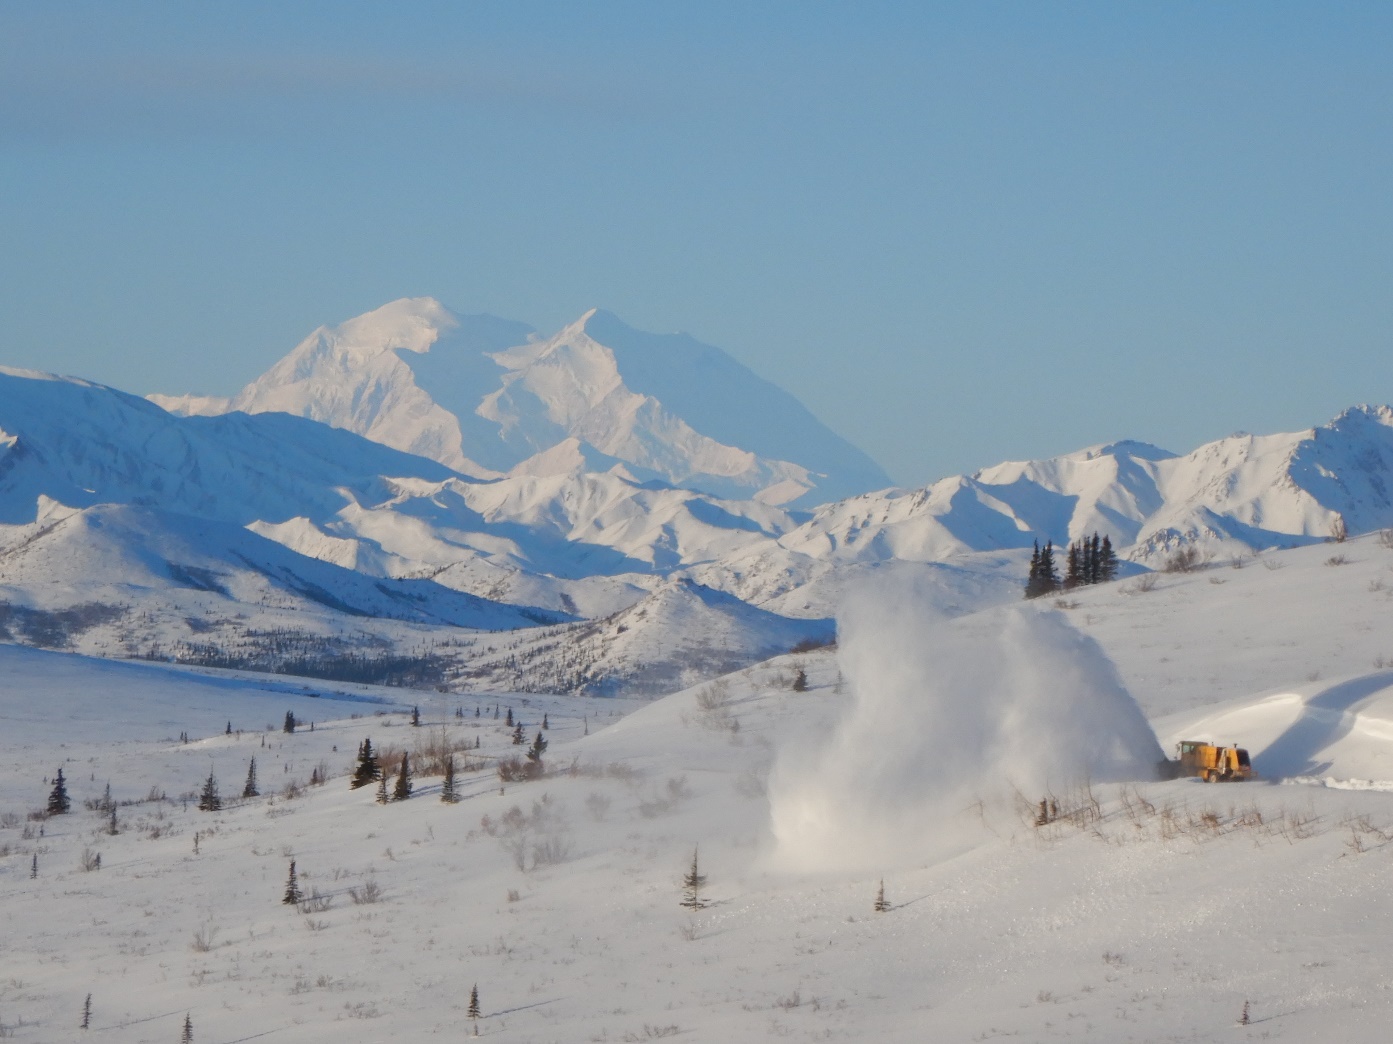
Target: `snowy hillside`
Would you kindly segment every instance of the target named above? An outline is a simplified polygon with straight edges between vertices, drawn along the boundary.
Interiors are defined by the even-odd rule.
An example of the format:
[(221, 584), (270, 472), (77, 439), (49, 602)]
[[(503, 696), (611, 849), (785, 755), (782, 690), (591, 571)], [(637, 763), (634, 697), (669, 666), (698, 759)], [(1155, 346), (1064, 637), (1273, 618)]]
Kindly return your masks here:
[(828, 430), (791, 396), (756, 376), (720, 350), (683, 335), (653, 335), (634, 330), (609, 313), (592, 310), (551, 338), (534, 338), (529, 327), (486, 316), (457, 316), (432, 298), (401, 299), (332, 328), (320, 327), (280, 362), (228, 401), (196, 396), (150, 396), (156, 402), (178, 413), (283, 412), (307, 417), (443, 463), (459, 473), (481, 477), (550, 473), (556, 448), (569, 440), (595, 471), (613, 471), (639, 483), (655, 480), (732, 499), (752, 499), (771, 504), (818, 503), (889, 484), (872, 460)]
[[(187, 1016), (196, 1040), (372, 1041), (470, 1036), (470, 987), (479, 988), (478, 1035), (511, 1041), (694, 1039), (1202, 1041), (1223, 1038), (1382, 1044), (1393, 1015), (1387, 980), (1393, 919), (1386, 896), (1393, 837), (1393, 688), (1386, 629), (1393, 551), (1370, 538), (1261, 555), (1139, 585), (1139, 577), (947, 623), (900, 577), (851, 592), (841, 647), (777, 659), (634, 710), (619, 701), (377, 690), (246, 676), (216, 677), (0, 646), (0, 914), (11, 971), (0, 982), (0, 1022), (11, 1040), (176, 1041)], [(1247, 743), (1265, 783), (1148, 782), (1139, 762), (1183, 736)], [(413, 798), (382, 805), (346, 781), (362, 739), (417, 766)], [(495, 766), (517, 752), (505, 712), (532, 738), (549, 718), (544, 780), (502, 783)], [(460, 803), (443, 804), (435, 756), (455, 747)], [(74, 804), (70, 814), (37, 819), (61, 764)], [(195, 807), (211, 771), (221, 789), (222, 811)], [(304, 905), (282, 903), (293, 858)], [(694, 849), (704, 882), (684, 908)], [(261, 796), (238, 798), (254, 757)], [(413, 730), (399, 709), (415, 702), (424, 724)], [(1039, 824), (1038, 799), (1054, 797), (1058, 809)], [(303, 723), (293, 735), (279, 729), (287, 709)], [(102, 803), (109, 780), (118, 826)], [(90, 1031), (78, 1030), (90, 994)]]
[(679, 690), (702, 679), (733, 671), (798, 647), (827, 644), (835, 637), (831, 619), (793, 619), (748, 605), (737, 598), (684, 579), (669, 580), (634, 605), (603, 619), (520, 633), (505, 640), (490, 639), (487, 653), (476, 652), (485, 640), (477, 638), (464, 647), (466, 660), (458, 680), (470, 689), (582, 693), (592, 695), (652, 696)]

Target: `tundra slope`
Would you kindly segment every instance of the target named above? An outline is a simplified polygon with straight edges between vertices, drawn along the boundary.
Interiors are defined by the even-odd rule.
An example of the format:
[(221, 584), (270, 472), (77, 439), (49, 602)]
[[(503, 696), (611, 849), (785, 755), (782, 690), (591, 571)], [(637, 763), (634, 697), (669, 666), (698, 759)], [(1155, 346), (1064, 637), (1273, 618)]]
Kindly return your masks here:
[[(921, 826), (926, 837), (958, 831), (953, 850), (911, 860), (866, 850), (858, 871), (775, 868), (763, 777), (790, 734), (833, 731), (859, 693), (842, 687), (831, 651), (778, 660), (649, 704), (617, 721), (616, 702), (500, 695), (471, 701), (422, 692), (423, 730), (334, 696), (404, 696), (307, 682), (298, 697), (280, 679), (218, 678), (1, 646), (0, 697), (0, 906), (16, 971), (0, 982), (0, 1018), (18, 1041), (74, 1037), (85, 994), (93, 994), (94, 1027), (116, 1041), (168, 1041), (189, 1012), (199, 1040), (227, 1041), (276, 1032), (304, 1041), (413, 1039), (469, 1032), (468, 990), (479, 984), (482, 1035), (517, 1041), (657, 1039), (975, 1039), (1197, 1041), (1242, 1031), (1270, 1040), (1382, 1042), (1393, 1011), (1386, 980), (1393, 926), (1385, 899), (1393, 819), (1387, 764), (1393, 695), (1381, 657), (1392, 553), (1372, 540), (1269, 554), (1236, 570), (1226, 564), (1126, 595), (1123, 582), (1076, 593), (1068, 610), (1034, 604), (1010, 610), (1075, 620), (1105, 648), (1168, 744), (1221, 714), (1266, 714), (1267, 734), (1214, 737), (1248, 741), (1267, 776), (1320, 764), (1324, 774), (1285, 785), (1208, 786), (1190, 780), (1094, 788), (1102, 816), (1077, 827), (1078, 795), (1061, 788), (1064, 816), (1036, 829), (1033, 809), (970, 810)], [(418, 777), (413, 800), (381, 807), (345, 781), (358, 742), (403, 749), (443, 732), (492, 759), (515, 751), (489, 704), (511, 707), (532, 729), (548, 713), (550, 777), (505, 788), (487, 766), (461, 774), (462, 803), (439, 803), (439, 777)], [(175, 802), (140, 802), (154, 785), (174, 796), (199, 789), (212, 766), (225, 796), (237, 792), (253, 755), (267, 795), (326, 761), (331, 782), (203, 813)], [(23, 813), (45, 802), (45, 776), (62, 763), (80, 812), (46, 821), (44, 837), (23, 837)], [(1325, 694), (1357, 682), (1356, 727), (1322, 736), (1307, 730), (1303, 708), (1330, 709)], [(303, 913), (280, 903), (291, 857), (307, 894), (317, 889), (329, 906)], [(683, 911), (680, 881), (699, 842), (705, 909)], [(117, 836), (82, 801), (100, 798), (107, 778), (119, 802)], [(279, 719), (290, 708), (317, 728), (282, 734)], [(970, 736), (918, 736), (924, 755)], [(381, 901), (356, 905), (347, 890), (378, 885)], [(876, 915), (871, 904), (882, 879), (891, 909)], [(79, 870), (84, 850), (103, 855), (101, 870)], [(993, 630), (992, 612), (958, 625)], [(800, 667), (810, 691), (788, 687)], [(1233, 1028), (1247, 1001), (1251, 1026)]]

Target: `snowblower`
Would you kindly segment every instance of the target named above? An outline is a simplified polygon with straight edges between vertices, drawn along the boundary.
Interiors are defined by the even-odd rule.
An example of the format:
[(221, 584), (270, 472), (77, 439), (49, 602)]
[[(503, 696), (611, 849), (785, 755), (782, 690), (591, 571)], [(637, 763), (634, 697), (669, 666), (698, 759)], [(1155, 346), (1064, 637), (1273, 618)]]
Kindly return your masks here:
[(1177, 746), (1178, 759), (1163, 761), (1160, 766), (1162, 778), (1198, 777), (1208, 782), (1237, 782), (1250, 780), (1253, 774), (1248, 751), (1242, 747), (1217, 745), (1201, 741), (1181, 741)]

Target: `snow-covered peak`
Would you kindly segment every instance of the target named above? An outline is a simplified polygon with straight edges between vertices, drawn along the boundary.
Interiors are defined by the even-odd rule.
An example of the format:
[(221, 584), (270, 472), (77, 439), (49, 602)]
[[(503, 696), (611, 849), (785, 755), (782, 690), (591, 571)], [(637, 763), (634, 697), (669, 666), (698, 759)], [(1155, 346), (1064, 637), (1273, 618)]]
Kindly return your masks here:
[(788, 394), (759, 378), (719, 350), (681, 334), (655, 335), (631, 329), (611, 313), (592, 308), (551, 337), (538, 338), (528, 326), (489, 316), (455, 314), (431, 297), (397, 300), (336, 326), (318, 328), (282, 360), (229, 401), (203, 396), (151, 396), (159, 405), (180, 414), (287, 412), (341, 427), (390, 446), (432, 458), (463, 474), (489, 479), (519, 468), (557, 467), (548, 451), (571, 439), (577, 443), (561, 457), (601, 458), (639, 482), (654, 480), (732, 499), (757, 499), (768, 504), (816, 503), (889, 484), (885, 474), (868, 458), (824, 427)]

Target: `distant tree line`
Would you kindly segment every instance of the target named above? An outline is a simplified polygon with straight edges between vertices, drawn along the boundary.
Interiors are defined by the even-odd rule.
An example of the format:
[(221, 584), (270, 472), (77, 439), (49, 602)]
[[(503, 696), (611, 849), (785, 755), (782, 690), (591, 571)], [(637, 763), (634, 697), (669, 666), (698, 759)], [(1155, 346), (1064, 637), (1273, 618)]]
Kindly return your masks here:
[(1095, 533), (1076, 542), (1070, 542), (1067, 551), (1065, 576), (1060, 577), (1052, 541), (1047, 541), (1043, 547), (1035, 542), (1025, 589), (1025, 598), (1031, 599), (1063, 590), (1115, 580), (1119, 564), (1109, 536)]

